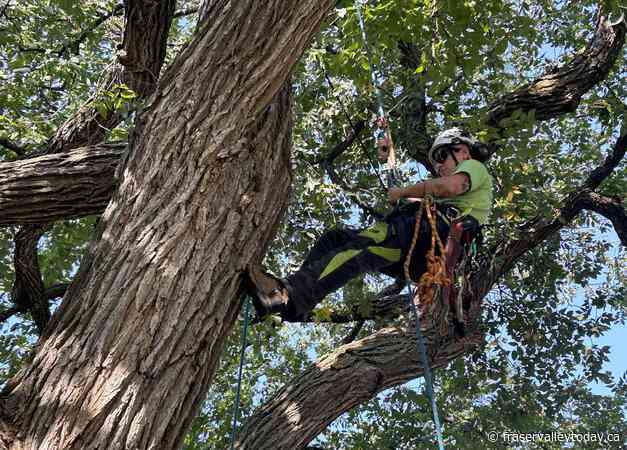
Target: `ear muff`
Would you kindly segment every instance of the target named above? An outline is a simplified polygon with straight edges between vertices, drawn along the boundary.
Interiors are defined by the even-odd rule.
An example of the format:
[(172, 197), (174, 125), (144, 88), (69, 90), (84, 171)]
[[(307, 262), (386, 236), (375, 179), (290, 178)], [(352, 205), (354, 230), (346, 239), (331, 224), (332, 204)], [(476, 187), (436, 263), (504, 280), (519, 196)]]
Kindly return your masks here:
[(482, 143), (478, 141), (466, 130), (460, 129), (459, 132), (460, 136), (467, 139), (463, 142), (468, 145), (470, 154), (472, 158), (481, 162), (486, 162), (490, 155), (488, 148)]
[(486, 145), (479, 142), (474, 142), (470, 147), (470, 154), (472, 158), (481, 162), (485, 162), (489, 159), (490, 155), (489, 149)]

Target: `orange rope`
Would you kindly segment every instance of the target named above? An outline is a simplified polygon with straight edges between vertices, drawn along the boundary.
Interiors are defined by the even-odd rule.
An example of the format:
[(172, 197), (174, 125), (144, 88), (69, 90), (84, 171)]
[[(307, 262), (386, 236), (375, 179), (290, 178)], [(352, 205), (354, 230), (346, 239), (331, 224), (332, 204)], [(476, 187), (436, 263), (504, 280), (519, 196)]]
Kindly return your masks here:
[[(438, 234), (434, 215), (431, 210), (432, 200), (429, 195), (423, 198), (420, 210), (416, 215), (416, 222), (409, 252), (404, 264), (404, 272), (407, 280), (411, 280), (410, 271), (409, 273), (411, 260), (417, 241), (423, 213), (426, 209), (427, 218), (431, 227), (431, 246), (426, 256), (427, 260), (427, 271), (420, 278), (417, 289), (420, 302), (425, 306), (431, 303), (435, 296), (435, 285), (443, 286), (450, 283), (446, 270), (446, 264), (444, 246)], [(440, 251), (440, 255), (436, 257), (435, 253), (436, 241)]]

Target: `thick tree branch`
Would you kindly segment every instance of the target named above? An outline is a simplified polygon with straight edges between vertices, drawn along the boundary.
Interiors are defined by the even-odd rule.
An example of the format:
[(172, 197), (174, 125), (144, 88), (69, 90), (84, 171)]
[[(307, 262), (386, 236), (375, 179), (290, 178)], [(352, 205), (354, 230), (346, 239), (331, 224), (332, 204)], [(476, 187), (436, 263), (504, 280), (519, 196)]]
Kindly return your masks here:
[(354, 142), (365, 128), (365, 122), (362, 120), (358, 120), (355, 124), (351, 132), (346, 138), (345, 140), (339, 143), (325, 156), (318, 161), (321, 165), (328, 164), (332, 164), (335, 160), (338, 157), (351, 147)]
[(621, 136), (620, 136), (609, 155), (606, 158), (602, 165), (592, 171), (584, 183), (581, 189), (591, 190), (595, 190), (612, 172), (618, 165), (623, 158), (625, 154), (627, 146), (627, 133)]
[(576, 207), (592, 211), (601, 215), (610, 220), (623, 246), (627, 247), (627, 213), (620, 198), (611, 198), (603, 196), (593, 192), (584, 192), (578, 199)]
[[(365, 338), (342, 346), (329, 355), (319, 360), (293, 381), (285, 386), (250, 418), (243, 431), (237, 449), (276, 450), (302, 449), (331, 422), (342, 413), (367, 400), (385, 389), (402, 384), (422, 375), (423, 369), (418, 356), (416, 339), (413, 322), (407, 322), (401, 326), (385, 328)], [(442, 323), (448, 312), (435, 304), (424, 316), (421, 329), (427, 343), (429, 362), (432, 368), (444, 367), (452, 360), (478, 346), (483, 342), (483, 335), (476, 330), (465, 339), (455, 339), (451, 328), (442, 329)], [(284, 433), (272, 433), (278, 426)]]
[(46, 289), (44, 294), (47, 299), (50, 300), (63, 297), (65, 293), (69, 287), (69, 284), (63, 283), (59, 284), (56, 284)]
[(12, 307), (0, 312), (0, 324), (4, 323), (7, 320), (14, 315), (22, 311), (17, 307)]
[(176, 11), (173, 16), (175, 18), (183, 17), (188, 15), (192, 15), (193, 14), (198, 13), (199, 9), (198, 7), (192, 7), (188, 8), (182, 9)]
[(19, 312), (29, 312), (40, 335), (50, 319), (49, 307), (38, 262), (37, 251), (37, 243), (43, 234), (49, 226), (34, 225), (22, 227), (15, 237), (14, 263), (15, 267), (15, 280), (11, 295), (11, 299)]
[(0, 226), (45, 222), (78, 217), (101, 213), (108, 203), (115, 188), (115, 180), (114, 173), (124, 151), (125, 145), (100, 145), (72, 150), (72, 152), (47, 155), (29, 159), (0, 163)]
[(594, 36), (585, 49), (574, 57), (572, 61), (556, 70), (546, 74), (511, 93), (502, 97), (490, 106), (487, 118), (487, 125), (498, 128), (502, 127), (501, 121), (519, 110), (526, 113), (534, 111), (536, 120), (545, 120), (576, 109), (583, 95), (600, 81), (606, 78), (613, 66), (625, 41), (626, 24), (624, 18), (613, 24), (606, 22), (605, 18), (600, 17)]
[(163, 0), (148, 2), (137, 0), (128, 0), (125, 4), (125, 15), (126, 23), (123, 40), (118, 53), (118, 63), (112, 65), (103, 75), (97, 93), (80, 108), (78, 112), (61, 126), (48, 144), (47, 153), (53, 153), (67, 151), (74, 148), (100, 143), (108, 131), (116, 126), (123, 118), (118, 111), (107, 111), (104, 117), (95, 107), (103, 93), (123, 83), (138, 94), (137, 100), (142, 100), (154, 91), (165, 56), (168, 33), (174, 12), (175, 0)]

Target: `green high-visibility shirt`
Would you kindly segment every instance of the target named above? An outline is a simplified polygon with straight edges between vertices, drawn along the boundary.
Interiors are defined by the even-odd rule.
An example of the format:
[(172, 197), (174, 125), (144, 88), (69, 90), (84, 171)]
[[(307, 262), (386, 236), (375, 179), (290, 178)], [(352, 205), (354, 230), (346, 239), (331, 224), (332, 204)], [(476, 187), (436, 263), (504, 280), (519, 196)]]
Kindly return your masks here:
[(453, 174), (461, 173), (465, 173), (469, 176), (470, 182), (470, 189), (465, 193), (455, 197), (438, 199), (437, 201), (454, 206), (460, 210), (462, 215), (472, 215), (481, 225), (486, 222), (491, 210), (493, 202), (493, 181), (485, 166), (480, 162), (473, 159), (469, 159), (461, 162), (456, 168)]

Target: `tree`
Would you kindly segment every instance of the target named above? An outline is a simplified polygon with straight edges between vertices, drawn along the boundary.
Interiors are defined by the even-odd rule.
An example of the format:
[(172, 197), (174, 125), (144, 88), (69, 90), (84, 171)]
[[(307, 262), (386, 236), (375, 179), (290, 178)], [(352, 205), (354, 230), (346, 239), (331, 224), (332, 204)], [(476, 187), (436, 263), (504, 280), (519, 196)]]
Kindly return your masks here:
[[(306, 246), (308, 238), (294, 242), (294, 230), (330, 215), (317, 205), (341, 193), (326, 183), (320, 186), (310, 168), (320, 161), (344, 187), (366, 182), (367, 167), (351, 146), (364, 127), (348, 118), (349, 137), (338, 131), (337, 96), (352, 90), (366, 92), (368, 74), (347, 64), (358, 52), (355, 22), (340, 6), (298, 68), (296, 63), (332, 6), (332, 2), (206, 2), (196, 5), (128, 1), (122, 6), (93, 4), (83, 12), (62, 1), (47, 11), (36, 2), (18, 6), (9, 1), (2, 12), (15, 36), (0, 42), (7, 51), (3, 68), (15, 83), (2, 93), (4, 163), (0, 163), (0, 225), (15, 226), (14, 275), (10, 305), (2, 315), (29, 314), (41, 335), (32, 359), (7, 385), (3, 394), (2, 440), (6, 448), (179, 447), (209, 387), (240, 306), (242, 269), (264, 257), (286, 208), (290, 187), (297, 189), (278, 238), (293, 241), (292, 253)], [(599, 12), (596, 24), (588, 11), (567, 17), (584, 28), (594, 25), (586, 50), (515, 90), (525, 74), (509, 73), (498, 54), (516, 67), (529, 56), (516, 48), (516, 39), (543, 42), (528, 13), (515, 14), (514, 6), (493, 2), (480, 6), (433, 3), (432, 8), (381, 1), (370, 24), (387, 77), (387, 101), (399, 104), (405, 129), (396, 130), (400, 147), (428, 168), (425, 155), (435, 122), (459, 120), (493, 144), (492, 169), (496, 172), (502, 199), (495, 213), (495, 226), (472, 277), (470, 325), (466, 339), (455, 337), (439, 304), (425, 311), (431, 361), (438, 368), (482, 347), (487, 332), (495, 336), (498, 321), (486, 314), (485, 297), (504, 278), (508, 294), (533, 297), (542, 290), (522, 276), (509, 280), (526, 258), (555, 257), (559, 251), (558, 232), (588, 209), (608, 218), (625, 246), (625, 211), (618, 196), (625, 181), (611, 175), (625, 154), (625, 130), (618, 131), (625, 106), (620, 101), (624, 82), (613, 71), (623, 56), (625, 21), (610, 24)], [(362, 303), (347, 311), (320, 309), (315, 321), (358, 321), (351, 335), (370, 333), (337, 349), (283, 388), (247, 422), (239, 443), (240, 448), (303, 448), (337, 416), (382, 391), (422, 375), (410, 326), (406, 321), (390, 324), (403, 302), (395, 285), (371, 301), (368, 286), (355, 284), (345, 288), (345, 296)], [(65, 264), (59, 254), (49, 260), (65, 269), (63, 276), (38, 265), (39, 238), (57, 232), (52, 248), (63, 247), (55, 221), (102, 213), (70, 287), (64, 286), (78, 250), (74, 241)], [(574, 132), (572, 126), (550, 121), (577, 110), (582, 102), (600, 118), (585, 129), (614, 142), (604, 162), (595, 170), (573, 176), (579, 164), (600, 159), (602, 149)], [(59, 43), (32, 36), (34, 26), (55, 26), (56, 13), (85, 26)], [(97, 29), (115, 21), (124, 9), (123, 36), (113, 65), (102, 71), (116, 41)], [(520, 189), (541, 172), (524, 164), (543, 160), (545, 173), (556, 178), (548, 187), (520, 195)], [(571, 157), (558, 144), (546, 155), (537, 154), (552, 133), (586, 145)], [(521, 348), (540, 337), (520, 337), (519, 315), (500, 311)], [(292, 123), (291, 72), (296, 94), (296, 172), (291, 173)], [(351, 101), (349, 116), (362, 117), (370, 106), (367, 95)], [(56, 122), (28, 128), (60, 105), (69, 108)], [(591, 378), (601, 376), (602, 349), (591, 350)], [(353, 211), (350, 192), (331, 213), (346, 217)], [(183, 43), (160, 76), (168, 42)], [(551, 44), (581, 49), (583, 39), (568, 40), (561, 33)], [(266, 259), (273, 266), (293, 255), (271, 250)], [(559, 170), (550, 165), (557, 154), (563, 170), (569, 185), (560, 186)], [(598, 300), (601, 305), (616, 305), (623, 289)], [(588, 280), (599, 272), (570, 267), (569, 272)], [(94, 220), (72, 225), (86, 239)], [(64, 299), (50, 319), (49, 300), (63, 294)], [(17, 24), (35, 11), (33, 23), (20, 29)], [(564, 9), (548, 8), (542, 24)], [(187, 18), (189, 12), (199, 15), (195, 30)], [(311, 98), (333, 108), (325, 115)], [(380, 209), (381, 200), (371, 195), (366, 202)], [(592, 320), (583, 324), (582, 336), (591, 334)], [(118, 142), (132, 122), (127, 144)], [(334, 78), (340, 90), (323, 69), (342, 73)], [(326, 145), (335, 148), (325, 157), (318, 150)], [(565, 345), (561, 355), (582, 353)], [(270, 335), (277, 333), (267, 324), (257, 326)], [(387, 315), (383, 327), (371, 320)], [(532, 270), (542, 273), (547, 267), (537, 263)], [(601, 325), (621, 318), (604, 316)], [(548, 279), (558, 286), (562, 273)], [(98, 84), (82, 81), (99, 76)], [(500, 68), (499, 77), (485, 75)]]

